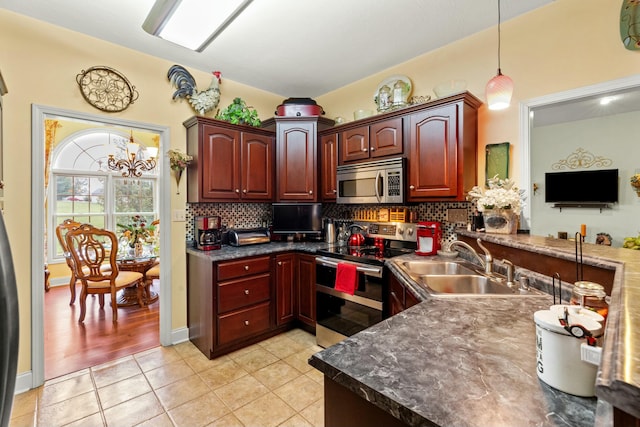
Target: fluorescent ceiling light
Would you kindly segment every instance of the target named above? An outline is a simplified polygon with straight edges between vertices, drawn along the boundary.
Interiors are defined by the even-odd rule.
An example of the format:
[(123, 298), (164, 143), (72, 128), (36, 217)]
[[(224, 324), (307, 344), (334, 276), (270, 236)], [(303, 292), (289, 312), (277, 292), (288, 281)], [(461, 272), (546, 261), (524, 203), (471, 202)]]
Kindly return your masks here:
[(146, 32), (198, 52), (202, 52), (253, 0), (156, 0), (142, 27)]

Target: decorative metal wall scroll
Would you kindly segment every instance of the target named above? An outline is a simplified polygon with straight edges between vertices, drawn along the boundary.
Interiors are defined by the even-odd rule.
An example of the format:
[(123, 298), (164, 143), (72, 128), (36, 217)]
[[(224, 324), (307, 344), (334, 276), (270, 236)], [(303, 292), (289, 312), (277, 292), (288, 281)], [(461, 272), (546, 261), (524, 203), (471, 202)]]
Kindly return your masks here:
[(611, 159), (607, 159), (601, 156), (596, 156), (592, 153), (581, 148), (578, 148), (575, 152), (571, 153), (566, 159), (562, 159), (552, 165), (552, 170), (572, 169), (596, 167), (606, 167), (611, 166), (613, 162)]
[(80, 72), (75, 78), (79, 86), (84, 99), (91, 105), (100, 110), (108, 112), (117, 112), (125, 110), (128, 106), (138, 99), (139, 94), (133, 85), (132, 85), (125, 76), (114, 69), (104, 66), (96, 66)]

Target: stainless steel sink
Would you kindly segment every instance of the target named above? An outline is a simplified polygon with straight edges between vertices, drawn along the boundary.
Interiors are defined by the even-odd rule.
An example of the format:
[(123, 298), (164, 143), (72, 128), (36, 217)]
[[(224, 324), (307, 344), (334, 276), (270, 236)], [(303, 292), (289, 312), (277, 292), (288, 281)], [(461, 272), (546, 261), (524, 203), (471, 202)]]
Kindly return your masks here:
[(543, 295), (543, 292), (533, 288), (525, 291), (507, 286), (506, 279), (496, 274), (489, 275), (480, 271), (471, 264), (465, 261), (417, 260), (401, 261), (396, 264), (416, 281), (422, 285), (434, 296), (485, 296), (489, 295), (506, 296)]
[(446, 294), (469, 294), (473, 295), (482, 294), (519, 294), (519, 291), (515, 291), (503, 284), (481, 275), (464, 275), (446, 274), (444, 275), (425, 275), (420, 278), (422, 283), (435, 293)]
[(444, 261), (441, 262), (437, 261), (406, 261), (399, 264), (411, 275), (421, 276), (424, 275), (442, 275), (461, 274), (472, 275), (476, 273), (469, 268), (466, 267), (460, 263)]

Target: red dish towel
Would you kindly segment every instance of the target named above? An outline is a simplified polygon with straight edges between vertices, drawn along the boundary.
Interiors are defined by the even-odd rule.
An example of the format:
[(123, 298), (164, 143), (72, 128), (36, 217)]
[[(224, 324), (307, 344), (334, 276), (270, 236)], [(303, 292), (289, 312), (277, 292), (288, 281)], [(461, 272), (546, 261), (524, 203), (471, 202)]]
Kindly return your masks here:
[(352, 264), (342, 263), (338, 263), (337, 268), (335, 286), (335, 290), (344, 292), (353, 295), (356, 289), (357, 285), (357, 273), (356, 266)]

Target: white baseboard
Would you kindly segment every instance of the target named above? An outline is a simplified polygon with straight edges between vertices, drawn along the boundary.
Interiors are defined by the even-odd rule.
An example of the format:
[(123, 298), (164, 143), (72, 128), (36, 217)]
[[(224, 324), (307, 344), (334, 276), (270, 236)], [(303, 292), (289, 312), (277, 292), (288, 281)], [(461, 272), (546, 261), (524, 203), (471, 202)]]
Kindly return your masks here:
[[(33, 378), (32, 371), (28, 371), (17, 375), (14, 394), (20, 394), (25, 392), (33, 388)], [(171, 338), (172, 346), (189, 340), (189, 331), (187, 327), (178, 329), (171, 331)]]
[(173, 345), (188, 341), (189, 339), (189, 331), (187, 327), (179, 329), (177, 329), (172, 331), (171, 336), (171, 341)]
[(32, 373), (33, 372), (29, 371), (24, 373), (17, 375), (16, 379), (15, 388), (15, 394), (20, 394), (27, 391), (31, 389), (33, 384)]

